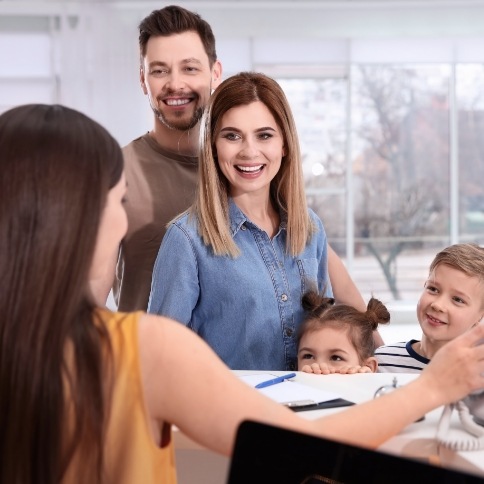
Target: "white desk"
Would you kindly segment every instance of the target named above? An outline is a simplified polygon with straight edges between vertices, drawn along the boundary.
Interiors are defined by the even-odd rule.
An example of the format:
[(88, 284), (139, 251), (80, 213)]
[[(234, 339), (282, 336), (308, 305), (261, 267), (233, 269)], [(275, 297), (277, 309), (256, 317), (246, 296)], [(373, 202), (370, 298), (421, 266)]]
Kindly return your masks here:
[[(445, 467), (452, 467), (475, 473), (482, 473), (484, 479), (484, 451), (464, 452), (457, 453), (444, 448), (437, 448), (435, 437), (438, 422), (442, 412), (442, 407), (427, 414), (423, 421), (411, 424), (400, 433), (383, 444), (380, 450), (408, 457), (419, 458), (425, 461), (439, 464)], [(218, 455), (199, 446), (179, 432), (174, 432), (179, 484), (210, 484), (225, 483), (230, 459)], [(323, 375), (314, 375), (298, 372), (294, 381), (339, 394), (340, 396), (356, 403), (361, 403), (372, 399), (376, 390), (383, 385), (391, 385), (394, 377), (397, 377), (399, 385), (403, 385), (415, 378), (416, 374), (391, 374)], [(299, 412), (299, 416), (309, 419), (314, 419), (328, 414), (345, 410), (345, 408), (328, 409)], [(451, 426), (452, 436), (463, 437), (469, 435), (462, 431), (456, 412), (453, 413)], [(241, 375), (260, 372), (237, 371), (235, 373)], [(287, 372), (267, 372), (273, 374), (283, 374)]]

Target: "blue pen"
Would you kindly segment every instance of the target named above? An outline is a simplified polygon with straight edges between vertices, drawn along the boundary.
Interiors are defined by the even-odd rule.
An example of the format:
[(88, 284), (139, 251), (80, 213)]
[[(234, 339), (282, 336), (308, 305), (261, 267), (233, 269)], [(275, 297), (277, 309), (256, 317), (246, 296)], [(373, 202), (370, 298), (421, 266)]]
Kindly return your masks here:
[(283, 382), (284, 380), (292, 378), (296, 376), (296, 373), (290, 373), (285, 375), (283, 375), (266, 381), (259, 383), (254, 387), (258, 389), (263, 388), (279, 383)]

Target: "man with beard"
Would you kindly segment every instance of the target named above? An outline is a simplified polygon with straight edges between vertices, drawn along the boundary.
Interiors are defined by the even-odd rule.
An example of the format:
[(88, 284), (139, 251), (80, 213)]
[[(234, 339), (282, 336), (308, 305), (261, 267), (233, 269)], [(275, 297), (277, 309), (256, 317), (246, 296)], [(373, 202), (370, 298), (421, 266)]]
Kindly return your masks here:
[[(153, 267), (168, 222), (189, 207), (193, 202), (197, 183), (199, 123), (211, 92), (221, 83), (222, 67), (216, 55), (215, 39), (210, 25), (197, 14), (178, 6), (167, 6), (148, 15), (139, 25), (140, 67), (140, 80), (143, 93), (147, 95), (154, 114), (154, 125), (151, 131), (134, 140), (123, 149), (125, 160), (125, 173), (128, 189), (125, 207), (128, 218), (128, 231), (120, 247), (113, 287), (113, 293), (119, 311), (147, 310)], [(329, 273), (335, 299), (365, 311), (366, 305), (338, 255), (328, 245), (328, 261)], [(92, 287), (99, 287), (100, 296), (106, 298), (112, 282), (101, 281), (98, 285), (93, 280)], [(380, 336), (374, 333), (379, 347), (383, 343)]]
[(211, 92), (220, 83), (222, 67), (216, 56), (215, 39), (209, 24), (196, 14), (177, 6), (170, 6), (154, 11), (139, 24), (140, 78), (142, 90), (148, 98), (154, 114), (154, 125), (151, 131), (134, 140), (124, 148), (125, 168), (128, 191), (125, 206), (128, 217), (128, 232), (121, 245), (118, 257), (113, 292), (120, 311), (147, 310), (153, 265), (168, 223), (174, 217), (188, 208), (193, 201), (197, 182), (199, 122)]

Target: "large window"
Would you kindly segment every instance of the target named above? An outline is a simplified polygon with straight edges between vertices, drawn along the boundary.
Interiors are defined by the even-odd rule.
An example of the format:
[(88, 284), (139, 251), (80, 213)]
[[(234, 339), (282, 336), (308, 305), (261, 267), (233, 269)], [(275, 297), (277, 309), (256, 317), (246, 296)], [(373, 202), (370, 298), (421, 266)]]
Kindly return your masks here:
[(430, 262), (438, 250), (452, 243), (464, 241), (484, 242), (484, 121), (484, 66), (473, 64), (458, 65), (444, 64), (354, 64), (344, 76), (320, 78), (278, 79), (286, 93), (293, 109), (300, 137), (307, 191), (308, 203), (324, 221), (330, 243), (347, 263), (353, 278), (367, 300), (372, 294), (387, 302), (399, 300), (415, 302), (421, 292)]
[(484, 89), (484, 65), (468, 64), (456, 66), (458, 120), (458, 150), (459, 168), (457, 173), (459, 193), (459, 231), (461, 240), (477, 240), (484, 243)]
[(315, 79), (279, 79), (291, 105), (295, 119), (301, 145), (303, 169), (306, 185), (306, 191), (309, 205), (323, 221), (334, 244), (339, 245), (339, 251), (344, 251), (346, 211), (346, 184), (347, 108), (347, 79), (343, 77), (337, 78), (321, 78)]
[(449, 243), (449, 115), (449, 67), (440, 65), (428, 66), (362, 66), (353, 67), (352, 138), (355, 244), (355, 264), (372, 270), (373, 278), (357, 281), (362, 291), (375, 293), (387, 299), (415, 299), (421, 291), (429, 261), (439, 248)]

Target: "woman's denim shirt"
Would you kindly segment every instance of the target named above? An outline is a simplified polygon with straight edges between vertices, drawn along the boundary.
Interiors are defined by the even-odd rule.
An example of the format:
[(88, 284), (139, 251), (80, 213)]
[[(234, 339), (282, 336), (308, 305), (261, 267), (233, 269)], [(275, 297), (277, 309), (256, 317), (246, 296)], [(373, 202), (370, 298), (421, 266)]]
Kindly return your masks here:
[(310, 209), (310, 216), (318, 229), (302, 253), (296, 257), (286, 254), (286, 224), (282, 222), (278, 232), (272, 239), (248, 219), (231, 199), (229, 210), (232, 237), (242, 253), (236, 258), (214, 255), (211, 246), (205, 245), (197, 230), (197, 222), (187, 214), (172, 223), (164, 236), (154, 267), (148, 311), (178, 320), (199, 334), (231, 369), (264, 370), (294, 370), (297, 366), (297, 351), (296, 332), (303, 318), (301, 299), (304, 292), (311, 287), (326, 288), (327, 295), (332, 295), (327, 270), (327, 243), (325, 231), (321, 221)]

